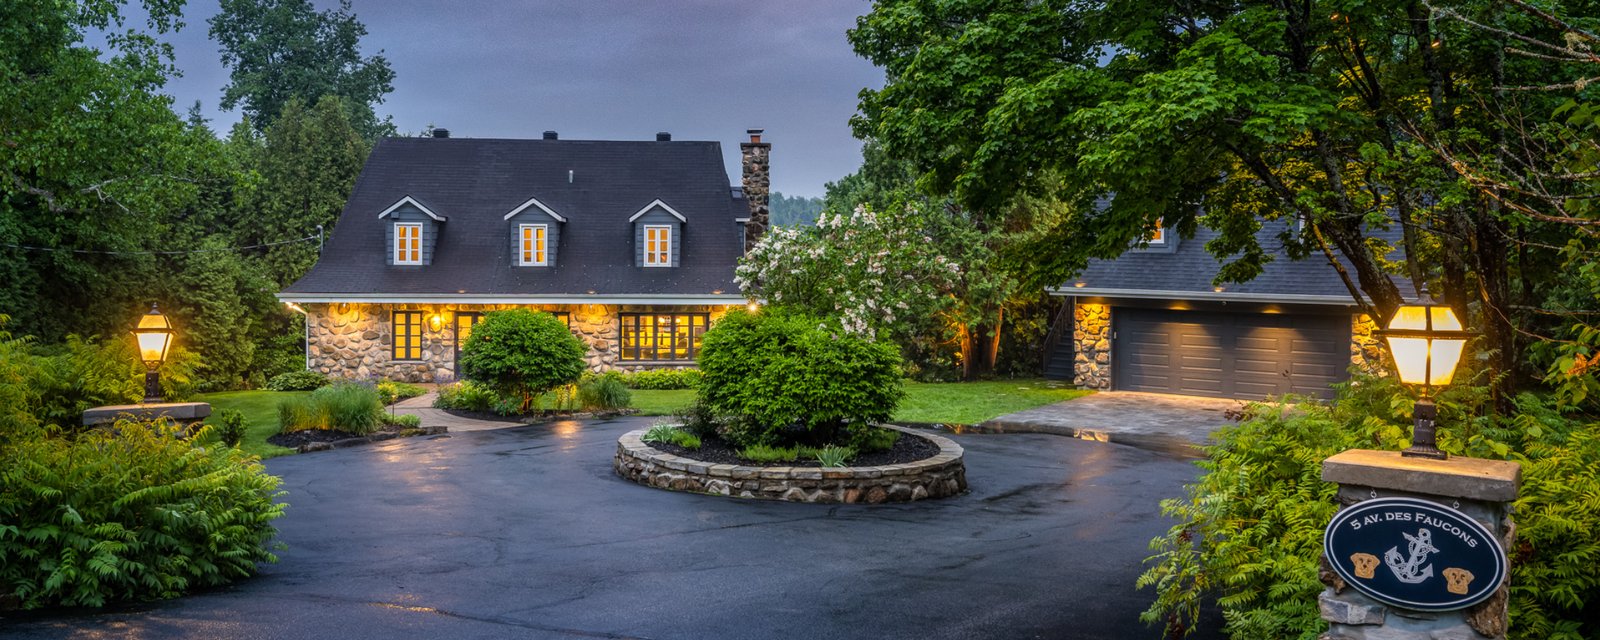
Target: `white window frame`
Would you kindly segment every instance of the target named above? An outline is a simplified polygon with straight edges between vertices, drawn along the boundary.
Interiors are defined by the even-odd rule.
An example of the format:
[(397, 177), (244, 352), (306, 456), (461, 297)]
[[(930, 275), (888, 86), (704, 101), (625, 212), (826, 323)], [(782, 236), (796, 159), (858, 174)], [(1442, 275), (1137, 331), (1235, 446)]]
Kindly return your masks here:
[[(423, 248), (422, 223), (418, 222), (406, 223), (396, 222), (394, 226), (394, 243), (393, 249), (394, 265), (423, 265)], [(407, 228), (414, 229), (417, 246), (414, 254), (405, 251), (402, 242), (406, 239), (401, 230)], [(402, 260), (401, 255), (412, 255), (414, 259)]]
[[(644, 239), (644, 267), (670, 267), (673, 236), (673, 225), (644, 225), (643, 235)], [(656, 241), (665, 244), (659, 250), (654, 252), (650, 250), (650, 234), (652, 230), (661, 230), (664, 235)], [(656, 257), (658, 254), (663, 257), (659, 262)]]
[(1166, 244), (1165, 235), (1164, 219), (1158, 217), (1155, 229), (1149, 237), (1148, 242), (1151, 245), (1161, 246)]
[[(517, 257), (519, 266), (547, 266), (549, 262), (549, 224), (520, 224), (517, 231), (518, 247)], [(526, 231), (533, 228), (534, 232), (531, 238), (526, 235)], [(530, 254), (536, 257), (542, 255), (543, 259), (529, 259)], [(527, 244), (530, 240), (534, 243), (531, 248)], [(543, 247), (539, 246), (542, 241)]]

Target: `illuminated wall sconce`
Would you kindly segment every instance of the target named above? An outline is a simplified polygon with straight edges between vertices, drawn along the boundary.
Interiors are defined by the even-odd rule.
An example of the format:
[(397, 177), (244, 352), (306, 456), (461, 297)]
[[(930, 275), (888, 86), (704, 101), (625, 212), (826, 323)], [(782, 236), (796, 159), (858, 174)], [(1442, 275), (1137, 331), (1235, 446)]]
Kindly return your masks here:
[(430, 315), (428, 319), (429, 326), (432, 331), (437, 332), (441, 331), (444, 325), (443, 319), (441, 315), (435, 312), (434, 314)]

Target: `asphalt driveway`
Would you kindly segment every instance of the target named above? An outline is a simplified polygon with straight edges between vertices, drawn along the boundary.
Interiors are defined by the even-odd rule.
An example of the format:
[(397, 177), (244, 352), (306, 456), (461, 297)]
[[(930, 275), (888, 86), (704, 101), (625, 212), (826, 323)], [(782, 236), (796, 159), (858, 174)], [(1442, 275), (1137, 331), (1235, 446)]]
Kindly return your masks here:
[(1213, 432), (1230, 423), (1228, 412), (1242, 409), (1247, 403), (1239, 400), (1164, 394), (1117, 391), (1102, 391), (1090, 395), (997, 417), (978, 426), (979, 430), (994, 433), (1046, 433), (1129, 445), (1191, 456), (1199, 455), (1195, 445), (1205, 444)]
[(952, 436), (966, 448), (970, 494), (946, 500), (887, 506), (769, 503), (665, 492), (624, 482), (610, 468), (617, 435), (651, 422), (640, 418), (601, 422), (571, 422), (416, 439), (269, 460), (268, 469), (283, 477), (290, 509), (279, 523), (286, 550), (261, 575), (228, 588), (120, 611), (0, 620), (0, 634), (8, 638), (323, 638), (393, 640), (405, 638), (1160, 638), (1160, 632), (1136, 621), (1152, 594), (1133, 589), (1151, 538), (1168, 528), (1156, 505), (1197, 475), (1188, 461), (1141, 449), (1039, 434), (969, 434)]

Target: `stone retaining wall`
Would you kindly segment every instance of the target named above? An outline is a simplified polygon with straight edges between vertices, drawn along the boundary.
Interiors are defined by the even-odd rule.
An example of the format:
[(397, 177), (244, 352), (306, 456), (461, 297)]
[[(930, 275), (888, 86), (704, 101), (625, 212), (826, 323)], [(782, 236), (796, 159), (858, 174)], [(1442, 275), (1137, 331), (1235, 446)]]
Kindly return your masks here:
[(809, 467), (758, 467), (711, 463), (669, 454), (640, 440), (647, 430), (630, 431), (620, 438), (613, 466), (619, 475), (636, 483), (668, 490), (697, 492), (736, 497), (814, 503), (865, 503), (904, 502), (957, 495), (967, 489), (962, 448), (948, 438), (890, 425), (883, 425), (914, 437), (926, 438), (939, 446), (941, 452), (930, 458), (910, 463), (882, 466), (831, 468)]

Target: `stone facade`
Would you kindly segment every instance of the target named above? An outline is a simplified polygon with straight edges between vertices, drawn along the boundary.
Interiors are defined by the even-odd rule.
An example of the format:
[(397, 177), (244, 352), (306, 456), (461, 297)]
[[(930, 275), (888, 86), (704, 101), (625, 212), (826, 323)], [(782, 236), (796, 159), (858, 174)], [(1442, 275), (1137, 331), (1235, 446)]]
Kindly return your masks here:
[(1352, 317), (1351, 364), (1366, 373), (1373, 375), (1387, 375), (1391, 369), (1383, 340), (1375, 334), (1379, 327), (1367, 314), (1354, 314)]
[[(308, 369), (332, 376), (355, 379), (385, 378), (409, 382), (449, 382), (455, 380), (456, 313), (480, 313), (517, 307), (514, 305), (395, 304), (328, 303), (302, 305), (307, 315)], [(650, 306), (589, 304), (585, 305), (527, 305), (528, 309), (570, 313), (572, 331), (588, 345), (587, 364), (593, 371), (630, 370), (694, 366), (692, 362), (677, 364), (635, 364), (619, 360), (620, 313), (709, 313), (713, 323), (729, 309), (725, 306)], [(391, 358), (394, 311), (419, 311), (423, 313), (423, 344), (421, 358), (415, 361), (396, 361)]]
[(931, 458), (910, 463), (883, 466), (832, 468), (808, 467), (757, 467), (709, 463), (673, 455), (654, 448), (640, 440), (646, 430), (632, 431), (620, 437), (613, 467), (619, 475), (633, 482), (667, 490), (696, 492), (735, 497), (814, 503), (867, 503), (904, 502), (957, 495), (967, 489), (962, 448), (948, 438), (885, 424), (912, 437), (928, 438), (940, 447), (940, 452)]
[(1074, 363), (1074, 384), (1081, 389), (1109, 390), (1112, 384), (1110, 355), (1111, 321), (1109, 305), (1098, 303), (1087, 303), (1079, 302), (1074, 305), (1074, 320), (1073, 339), (1075, 348)]
[(751, 141), (740, 144), (742, 156), (742, 189), (750, 210), (749, 220), (745, 224), (745, 247), (746, 251), (753, 247), (769, 225), (770, 215), (769, 207), (770, 189), (769, 164), (771, 145), (761, 141), (762, 129), (750, 129)]

